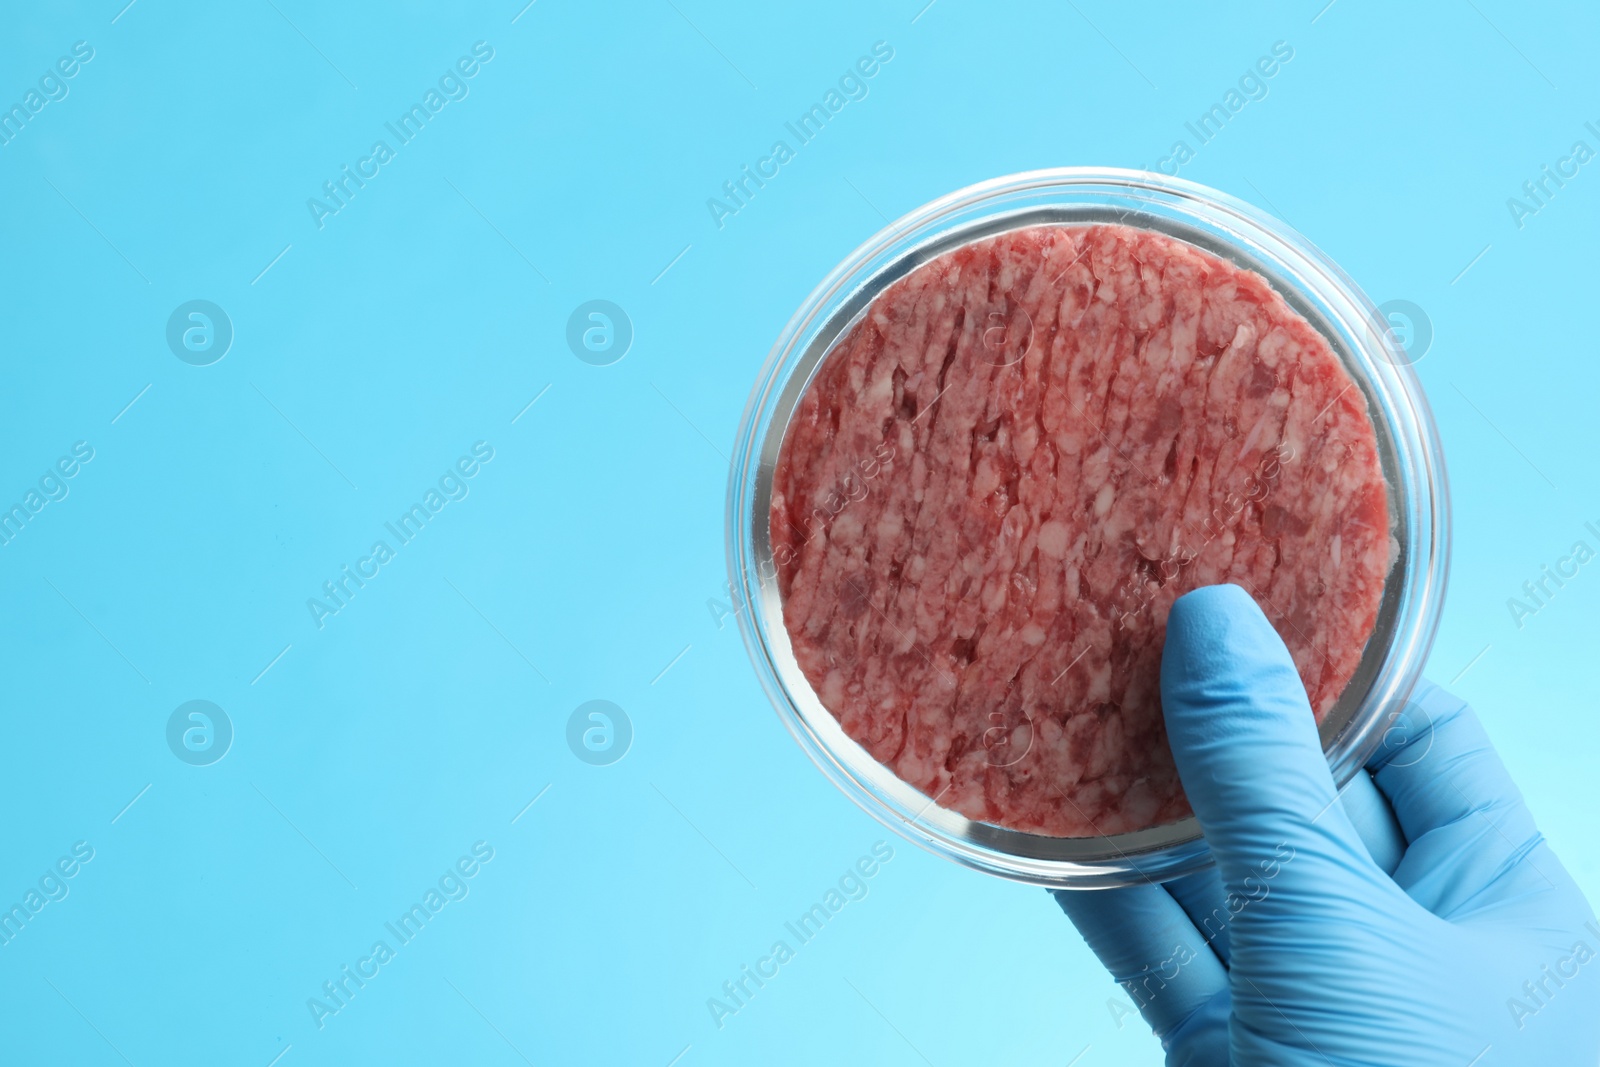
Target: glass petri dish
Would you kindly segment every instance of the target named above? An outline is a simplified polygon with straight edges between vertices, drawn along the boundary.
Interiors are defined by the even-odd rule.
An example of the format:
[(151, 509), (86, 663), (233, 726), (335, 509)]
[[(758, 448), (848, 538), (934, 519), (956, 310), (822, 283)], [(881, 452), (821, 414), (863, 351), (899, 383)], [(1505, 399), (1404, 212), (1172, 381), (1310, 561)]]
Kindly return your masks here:
[(887, 286), (938, 255), (995, 234), (1030, 226), (1112, 223), (1158, 231), (1261, 275), (1295, 311), (1322, 333), (1364, 395), (1377, 438), (1397, 556), (1386, 582), (1375, 626), (1354, 676), (1319, 727), (1334, 780), (1342, 787), (1362, 768), (1417, 682), (1437, 627), (1448, 571), (1448, 505), (1445, 469), (1433, 419), (1406, 352), (1374, 305), (1336, 264), (1286, 224), (1231, 196), (1185, 180), (1146, 172), (1104, 168), (1065, 168), (1027, 172), (979, 183), (927, 204), (891, 224), (854, 251), (820, 283), (791, 318), (769, 356), (746, 407), (736, 441), (728, 492), (727, 551), (741, 634), (771, 703), (802, 748), (837, 787), (882, 824), (908, 840), (965, 866), (1027, 883), (1064, 888), (1097, 888), (1171, 879), (1207, 866), (1212, 860), (1195, 818), (1105, 837), (1051, 837), (969, 820), (900, 779), (851, 738), (823, 705), (796, 662), (784, 622), (768, 528), (773, 475), (790, 417), (833, 345)]

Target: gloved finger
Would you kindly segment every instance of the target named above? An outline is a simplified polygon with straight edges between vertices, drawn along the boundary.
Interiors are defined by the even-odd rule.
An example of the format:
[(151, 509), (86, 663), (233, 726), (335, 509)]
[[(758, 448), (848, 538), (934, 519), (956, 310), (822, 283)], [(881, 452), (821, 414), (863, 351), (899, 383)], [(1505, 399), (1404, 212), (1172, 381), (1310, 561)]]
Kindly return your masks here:
[(1163, 883), (1165, 889), (1176, 901), (1225, 967), (1229, 965), (1230, 959), (1229, 921), (1232, 914), (1228, 906), (1228, 898), (1216, 868), (1212, 866), (1197, 872)]
[(1347, 815), (1377, 867), (1390, 875), (1395, 871), (1404, 856), (1407, 842), (1396, 816), (1385, 797), (1366, 770), (1361, 770), (1340, 790), (1341, 801)]
[(1286, 647), (1249, 594), (1234, 584), (1200, 588), (1177, 599), (1169, 614), (1161, 672), (1162, 697), (1168, 735), (1182, 783), (1214, 855), (1224, 887), (1231, 895), (1248, 900), (1272, 898), (1274, 913), (1286, 905), (1303, 908), (1319, 901), (1347, 910), (1349, 899), (1374, 907), (1382, 891), (1351, 893), (1352, 878), (1375, 887), (1383, 878), (1340, 805), (1303, 684)]
[(1468, 704), (1426, 681), (1386, 732), (1383, 745), (1368, 763), (1393, 808), (1410, 845), (1393, 878), (1415, 901), (1442, 917), (1449, 917), (1516, 862), (1527, 857), (1542, 839), (1522, 798)]
[[(1164, 883), (1164, 887), (1175, 898), (1226, 968), (1231, 963), (1230, 920), (1247, 902), (1241, 898), (1229, 898), (1215, 866)], [(1394, 871), (1405, 852), (1406, 842), (1393, 812), (1367, 772), (1362, 770), (1340, 792), (1341, 802), (1364, 845), (1378, 867), (1387, 873)]]
[(1180, 1024), (1160, 1039), (1166, 1054), (1166, 1067), (1228, 1067), (1232, 1063), (1230, 1025), (1233, 1003), (1230, 990), (1224, 988), (1199, 1007)]
[(1155, 1032), (1163, 1040), (1212, 998), (1228, 988), (1226, 970), (1174, 898), (1160, 885), (1146, 884), (1108, 890), (1053, 890), (1052, 895)]

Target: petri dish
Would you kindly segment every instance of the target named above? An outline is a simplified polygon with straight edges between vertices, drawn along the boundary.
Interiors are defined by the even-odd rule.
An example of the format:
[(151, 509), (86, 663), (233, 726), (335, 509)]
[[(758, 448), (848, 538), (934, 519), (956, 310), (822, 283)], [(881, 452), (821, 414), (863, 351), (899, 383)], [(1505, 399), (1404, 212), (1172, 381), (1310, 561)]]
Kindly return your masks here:
[(1407, 352), (1370, 299), (1335, 263), (1285, 223), (1227, 194), (1176, 177), (1111, 168), (1063, 168), (1028, 172), (982, 182), (929, 203), (887, 226), (848, 256), (812, 291), (781, 332), (751, 393), (736, 440), (727, 499), (727, 556), (742, 638), (771, 703), (799, 745), (836, 786), (879, 822), (909, 841), (965, 866), (1019, 881), (1059, 888), (1099, 888), (1170, 879), (1203, 868), (1212, 860), (1193, 816), (1147, 828), (1096, 837), (1055, 837), (968, 819), (904, 781), (845, 732), (800, 670), (785, 624), (768, 524), (775, 471), (790, 417), (831, 350), (884, 289), (928, 261), (963, 245), (1026, 227), (1110, 224), (1146, 229), (1177, 239), (1261, 276), (1296, 313), (1320, 332), (1362, 393), (1375, 432), (1396, 556), (1384, 584), (1376, 622), (1353, 676), (1318, 728), (1331, 772), (1341, 787), (1360, 770), (1407, 699), (1421, 672), (1437, 627), (1448, 573), (1448, 495), (1445, 469), (1434, 422)]

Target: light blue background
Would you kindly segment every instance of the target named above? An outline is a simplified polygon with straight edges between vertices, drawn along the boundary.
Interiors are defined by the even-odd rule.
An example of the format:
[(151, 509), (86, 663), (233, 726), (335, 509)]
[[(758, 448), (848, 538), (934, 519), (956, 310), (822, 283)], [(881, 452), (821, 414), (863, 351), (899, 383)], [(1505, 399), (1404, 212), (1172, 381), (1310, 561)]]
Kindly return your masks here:
[[(970, 182), (1038, 166), (1152, 164), (1279, 39), (1295, 56), (1181, 173), (1278, 212), (1342, 264), (1376, 301), (1407, 298), (1427, 309), (1437, 335), (1419, 366), (1449, 454), (1455, 517), (1454, 575), (1431, 675), (1473, 699), (1557, 850), (1592, 896), (1600, 895), (1595, 714), (1600, 563), (1591, 564), (1519, 630), (1505, 603), (1597, 522), (1593, 300), (1600, 162), (1591, 163), (1519, 230), (1505, 203), (1599, 119), (1592, 8), (1476, 0), (1398, 7), (1373, 0), (1231, 5), (1226, 12), (1148, 5), (826, 0), (777, 8), (706, 0), (353, 5), (96, 0), (8, 14), (0, 43), (0, 100), (9, 107), (79, 39), (95, 56), (0, 154), (1, 503), (15, 502), (78, 439), (96, 456), (0, 555), (4, 673), (0, 904), (18, 900), (78, 840), (96, 855), (0, 954), (0, 1060), (83, 1064), (620, 1063), (741, 1064), (1158, 1064), (1160, 1051), (1076, 935), (1043, 891), (972, 874), (904, 844), (852, 902), (720, 1031), (705, 1005), (884, 834), (810, 767), (765, 702), (723, 601), (725, 456), (758, 367), (789, 314), (827, 270), (892, 217)], [(495, 459), (321, 631), (304, 604), (480, 439)], [(495, 850), (469, 887), (319, 1031), (306, 1005), (479, 839)], [(705, 205), (880, 39), (895, 55), (833, 122), (720, 230)], [(495, 58), (320, 231), (305, 204), (480, 39)], [(225, 307), (236, 330), (230, 353), (209, 368), (179, 362), (163, 338), (172, 309), (197, 297)], [(631, 351), (611, 367), (580, 362), (564, 342), (568, 313), (595, 297), (621, 304), (636, 328)], [(167, 716), (191, 698), (222, 705), (237, 732), (227, 757), (205, 768), (179, 762), (164, 741)], [(633, 748), (611, 767), (580, 763), (564, 741), (568, 715), (589, 699), (613, 700), (632, 717)]]

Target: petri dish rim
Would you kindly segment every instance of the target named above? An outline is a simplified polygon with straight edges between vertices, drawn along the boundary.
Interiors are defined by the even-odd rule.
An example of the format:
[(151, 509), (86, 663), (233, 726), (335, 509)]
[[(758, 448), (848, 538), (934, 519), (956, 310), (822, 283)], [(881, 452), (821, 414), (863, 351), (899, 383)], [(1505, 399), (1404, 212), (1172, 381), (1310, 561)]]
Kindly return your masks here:
[(1179, 178), (1111, 168), (1058, 168), (997, 178), (958, 191), (915, 210), (874, 235), (837, 266), (801, 304), (774, 345), (745, 409), (730, 473), (727, 524), (730, 582), (742, 637), (773, 707), (802, 748), (836, 786), (883, 825), (915, 843), (968, 867), (1025, 882), (1061, 888), (1093, 888), (1163, 880), (1204, 868), (1211, 860), (1194, 819), (1103, 838), (1052, 838), (967, 820), (898, 778), (846, 734), (813, 693), (790, 650), (767, 537), (771, 474), (790, 414), (832, 345), (885, 286), (943, 251), (982, 237), (1027, 225), (1114, 222), (1157, 229), (1261, 274), (1304, 317), (1322, 332), (1364, 393), (1379, 440), (1398, 555), (1388, 580), (1374, 635), (1351, 683), (1323, 723), (1322, 740), (1335, 780), (1342, 785), (1364, 764), (1414, 687), (1437, 627), (1448, 571), (1447, 480), (1432, 415), (1404, 351), (1370, 300), (1336, 264), (1286, 224), (1231, 196)]

